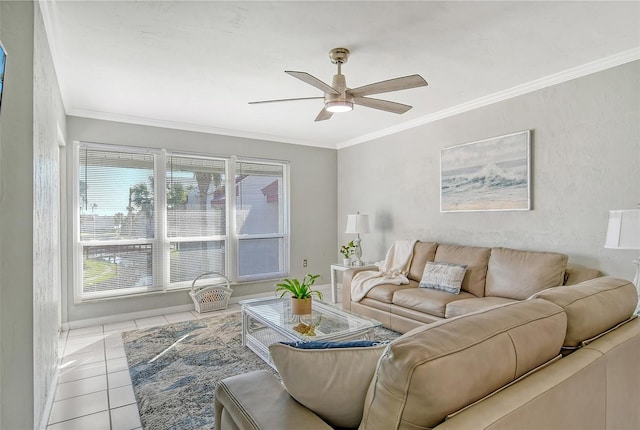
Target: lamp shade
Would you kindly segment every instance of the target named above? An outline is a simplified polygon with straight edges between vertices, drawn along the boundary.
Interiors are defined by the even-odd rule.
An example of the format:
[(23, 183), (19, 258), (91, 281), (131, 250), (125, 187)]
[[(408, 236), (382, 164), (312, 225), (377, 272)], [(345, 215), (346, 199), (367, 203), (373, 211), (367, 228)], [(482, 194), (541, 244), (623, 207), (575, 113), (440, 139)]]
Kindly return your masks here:
[(363, 233), (370, 233), (369, 220), (368, 215), (364, 214), (349, 214), (348, 217), (345, 232), (346, 233), (358, 234)]
[(610, 211), (605, 246), (605, 248), (622, 249), (631, 249), (636, 250), (640, 249), (640, 209), (634, 210), (614, 210)]

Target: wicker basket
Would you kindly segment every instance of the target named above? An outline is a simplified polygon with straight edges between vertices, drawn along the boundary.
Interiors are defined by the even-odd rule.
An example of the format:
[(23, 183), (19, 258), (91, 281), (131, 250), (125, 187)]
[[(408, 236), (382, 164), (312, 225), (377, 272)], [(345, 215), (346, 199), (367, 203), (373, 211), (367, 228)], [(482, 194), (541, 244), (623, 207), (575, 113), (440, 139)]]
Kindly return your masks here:
[[(216, 272), (206, 272), (197, 277), (192, 283), (191, 288), (190, 295), (195, 305), (195, 310), (200, 313), (218, 310), (226, 309), (228, 304), (229, 299), (232, 293), (228, 279), (220, 273)], [(196, 287), (196, 282), (202, 278), (215, 274), (217, 278), (202, 280), (200, 285)], [(203, 285), (202, 282), (208, 281), (212, 282)]]

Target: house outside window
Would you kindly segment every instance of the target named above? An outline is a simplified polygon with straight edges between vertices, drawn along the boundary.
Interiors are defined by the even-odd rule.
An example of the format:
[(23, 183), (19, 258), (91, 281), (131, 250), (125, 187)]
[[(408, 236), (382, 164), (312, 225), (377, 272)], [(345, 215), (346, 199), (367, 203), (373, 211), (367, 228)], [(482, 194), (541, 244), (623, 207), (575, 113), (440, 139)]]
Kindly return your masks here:
[(185, 154), (155, 149), (121, 147), (99, 144), (81, 143), (76, 145), (77, 178), (74, 205), (74, 224), (76, 301), (191, 287), (192, 280), (204, 272), (214, 271), (222, 273), (234, 283), (280, 278), (288, 274), (288, 166), (287, 162)]

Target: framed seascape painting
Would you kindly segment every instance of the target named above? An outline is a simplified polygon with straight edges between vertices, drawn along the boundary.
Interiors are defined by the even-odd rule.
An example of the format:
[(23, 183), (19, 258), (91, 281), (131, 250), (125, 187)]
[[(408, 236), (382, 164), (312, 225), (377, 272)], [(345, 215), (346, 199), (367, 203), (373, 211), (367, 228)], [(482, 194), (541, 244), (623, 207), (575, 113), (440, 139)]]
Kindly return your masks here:
[(479, 211), (531, 210), (530, 197), (531, 193), (530, 168), (530, 130), (441, 149), (440, 200), (441, 212)]

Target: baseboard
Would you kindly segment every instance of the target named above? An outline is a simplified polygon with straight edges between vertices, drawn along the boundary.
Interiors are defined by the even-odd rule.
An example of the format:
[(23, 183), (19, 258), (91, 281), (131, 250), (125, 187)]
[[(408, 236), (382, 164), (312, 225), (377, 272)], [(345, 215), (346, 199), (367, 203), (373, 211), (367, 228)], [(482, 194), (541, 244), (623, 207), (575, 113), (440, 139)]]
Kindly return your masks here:
[[(101, 317), (78, 320), (63, 323), (61, 329), (63, 331), (99, 325), (116, 323), (126, 321), (175, 313), (184, 312), (195, 311), (195, 307), (192, 303), (185, 305), (181, 305), (147, 310), (128, 313), (118, 314)], [(229, 304), (235, 304), (240, 301), (254, 298), (271, 297), (275, 296), (273, 292), (267, 292), (258, 294), (230, 297)]]

